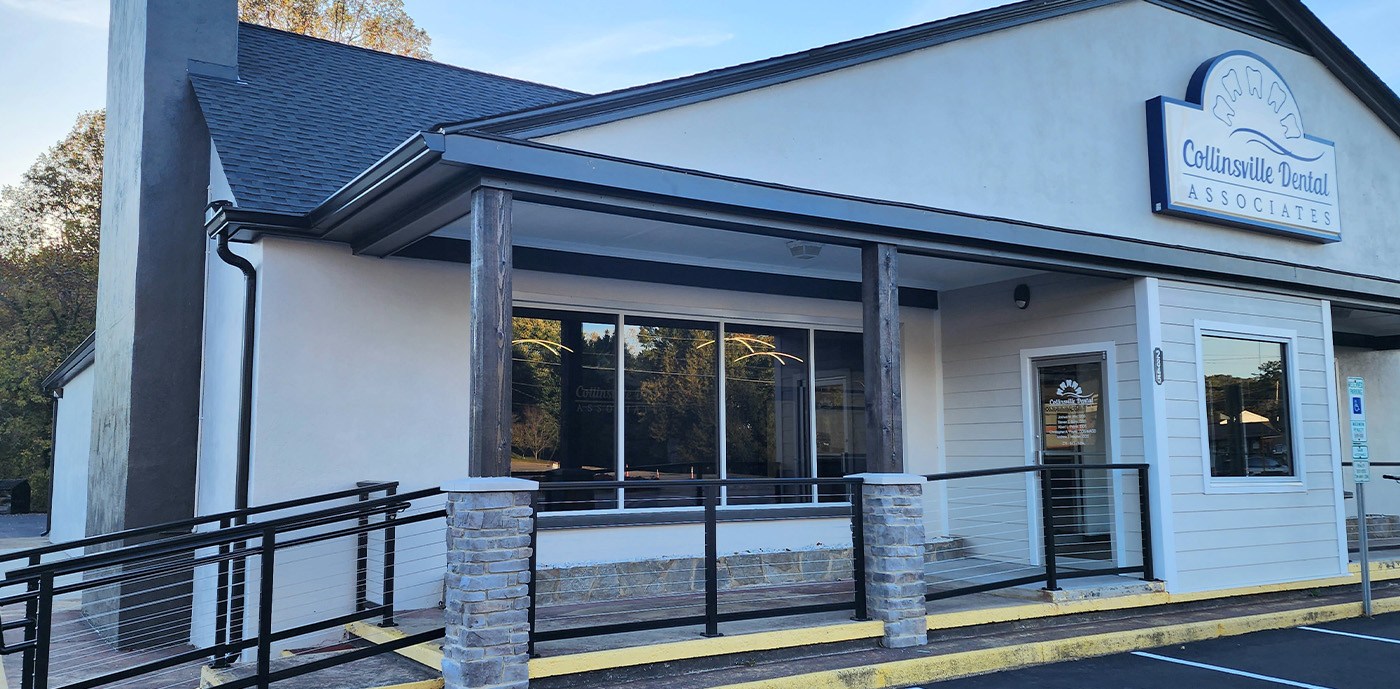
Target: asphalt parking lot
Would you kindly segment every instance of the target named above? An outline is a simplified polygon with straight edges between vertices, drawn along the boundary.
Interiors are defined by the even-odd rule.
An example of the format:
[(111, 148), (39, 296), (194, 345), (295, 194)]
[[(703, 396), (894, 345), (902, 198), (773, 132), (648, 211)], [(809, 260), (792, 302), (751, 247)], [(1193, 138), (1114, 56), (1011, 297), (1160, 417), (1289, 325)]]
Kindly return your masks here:
[(925, 685), (931, 689), (1021, 689), (1259, 689), (1274, 685), (1311, 689), (1393, 689), (1400, 686), (1400, 612), (1371, 619), (1353, 619), (1307, 627), (1263, 632), (1079, 661), (1068, 662)]

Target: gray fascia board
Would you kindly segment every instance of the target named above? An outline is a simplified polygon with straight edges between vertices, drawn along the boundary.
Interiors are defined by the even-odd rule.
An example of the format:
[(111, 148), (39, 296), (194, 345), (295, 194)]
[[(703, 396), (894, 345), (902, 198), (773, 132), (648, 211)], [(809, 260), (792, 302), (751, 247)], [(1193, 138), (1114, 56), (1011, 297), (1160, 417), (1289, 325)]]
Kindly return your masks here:
[(450, 134), (471, 130), (529, 138), (536, 138), (597, 125), (783, 83), (976, 36), (1121, 2), (1125, 0), (1029, 0), (934, 22), (869, 36), (800, 52), (695, 75), (530, 109), (446, 126), (441, 131)]
[(337, 226), (377, 198), (391, 191), (410, 177), (434, 165), (441, 158), (443, 136), (435, 133), (420, 132), (410, 137), (393, 150), (330, 196), (309, 214), (310, 224), (330, 238)]
[(804, 233), (850, 242), (893, 241), (914, 251), (952, 246), (975, 250), (1013, 262), (1017, 256), (1038, 256), (1042, 261), (1125, 274), (1195, 276), (1210, 276), (1275, 287), (1303, 284), (1317, 292), (1364, 299), (1369, 295), (1400, 303), (1400, 281), (1232, 254), (970, 214), (889, 201), (832, 194), (614, 158), (531, 142), (472, 133), (447, 136), (443, 161), (504, 173), (505, 177), (525, 176), (526, 181), (551, 180), (549, 184), (575, 190), (602, 192), (602, 196), (658, 203), (659, 211), (690, 219), (731, 214), (752, 227), (767, 226), (784, 220), (798, 223)]
[(40, 386), (45, 394), (51, 394), (56, 390), (63, 388), (70, 381), (93, 364), (95, 360), (95, 331), (81, 343), (57, 366), (55, 370), (42, 380)]

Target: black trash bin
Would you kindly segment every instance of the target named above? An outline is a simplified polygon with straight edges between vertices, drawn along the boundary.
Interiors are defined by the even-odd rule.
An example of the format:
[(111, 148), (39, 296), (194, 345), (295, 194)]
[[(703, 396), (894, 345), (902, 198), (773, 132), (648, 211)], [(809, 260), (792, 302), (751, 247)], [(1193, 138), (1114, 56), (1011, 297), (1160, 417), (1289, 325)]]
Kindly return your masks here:
[(20, 514), (29, 513), (31, 509), (31, 493), (29, 483), (26, 479), (11, 479), (9, 480), (0, 480), (0, 514)]

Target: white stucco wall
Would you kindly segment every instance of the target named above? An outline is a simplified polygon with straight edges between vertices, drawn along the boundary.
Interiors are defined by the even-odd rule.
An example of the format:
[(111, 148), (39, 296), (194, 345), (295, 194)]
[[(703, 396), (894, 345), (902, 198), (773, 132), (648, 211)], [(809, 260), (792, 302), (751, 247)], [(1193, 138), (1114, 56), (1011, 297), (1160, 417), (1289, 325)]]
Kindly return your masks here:
[[(255, 250), (260, 282), (251, 504), (255, 505), (347, 488), (362, 480), (399, 480), (404, 491), (435, 486), (466, 472), (469, 274), (467, 265), (406, 259), (354, 257), (346, 246), (263, 238)], [(860, 328), (860, 304), (517, 271), (514, 280), (518, 306), (545, 306), (852, 330)], [(201, 467), (201, 499), (212, 508), (231, 491), (242, 281), (230, 267), (211, 264), (206, 373), (205, 451), (210, 461)], [(937, 315), (927, 309), (902, 309), (905, 342), (906, 438), (911, 470), (928, 473), (938, 467)], [(695, 526), (683, 525), (612, 530), (578, 529), (542, 533), (540, 565), (644, 559), (675, 550), (693, 551)], [(353, 584), (353, 544), (349, 541), (298, 555), (279, 565), (278, 604), (302, 617), (347, 612)], [(726, 551), (849, 545), (849, 528), (844, 518), (723, 524), (720, 547)], [(400, 528), (399, 604), (404, 607), (436, 606), (441, 594), (442, 524)]]
[(54, 543), (77, 540), (86, 537), (89, 456), (91, 448), (94, 370), (89, 366), (63, 386), (63, 396), (58, 402), (54, 450), (53, 497), (50, 513), (52, 521), (49, 539)]
[[(1339, 347), (1336, 351), (1338, 381), (1340, 425), (1344, 430), (1349, 428), (1350, 415), (1347, 403), (1346, 378), (1354, 376), (1362, 377), (1366, 384), (1365, 402), (1368, 421), (1368, 445), (1372, 462), (1400, 462), (1400, 425), (1390, 421), (1400, 417), (1400, 350), (1384, 350), (1374, 351)], [(1364, 489), (1368, 514), (1400, 515), (1400, 484), (1379, 478), (1385, 474), (1400, 475), (1400, 467), (1372, 466), (1372, 482)], [(1346, 499), (1347, 517), (1357, 517), (1357, 502), (1353, 499)], [(1354, 491), (1353, 477), (1349, 468), (1344, 473), (1346, 491)], [(1349, 450), (1349, 444), (1344, 444), (1343, 450)]]
[[(1035, 222), (1043, 224), (1351, 271), (1400, 277), (1400, 237), (1389, 230), (1394, 202), (1400, 198), (1400, 140), (1311, 56), (1144, 2), (1126, 2), (975, 37), (758, 90), (542, 138), (552, 144), (758, 180)], [(1151, 214), (1150, 210), (1144, 101), (1160, 95), (1182, 98), (1194, 69), (1211, 57), (1239, 48), (1259, 53), (1279, 69), (1297, 97), (1308, 133), (1335, 141), (1345, 238), (1339, 244), (1323, 245)]]

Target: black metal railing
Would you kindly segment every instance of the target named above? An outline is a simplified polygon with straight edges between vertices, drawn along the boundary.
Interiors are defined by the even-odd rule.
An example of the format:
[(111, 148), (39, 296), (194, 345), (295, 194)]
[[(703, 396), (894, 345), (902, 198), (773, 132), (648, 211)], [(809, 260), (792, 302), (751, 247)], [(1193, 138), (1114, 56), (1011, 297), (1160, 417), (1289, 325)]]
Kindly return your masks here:
[[(644, 492), (651, 502), (671, 497), (679, 505), (690, 506), (698, 502), (703, 546), (702, 602), (693, 595), (670, 596), (672, 605), (663, 605), (658, 599), (668, 597), (666, 593), (645, 595), (646, 609), (628, 608), (625, 600), (614, 599), (616, 606), (596, 606), (605, 612), (573, 618), (550, 616), (550, 628), (540, 628), (538, 612), (540, 569), (532, 556), (530, 585), (530, 652), (534, 655), (537, 642), (689, 626), (703, 627), (703, 636), (719, 636), (721, 623), (777, 617), (849, 610), (855, 619), (867, 619), (863, 527), (860, 507), (863, 482), (855, 478), (705, 479), (560, 482), (541, 484), (534, 502), (549, 502), (552, 495), (577, 495), (585, 492), (622, 490)], [(739, 575), (720, 555), (720, 523), (727, 521), (720, 504), (724, 496), (742, 495), (749, 505), (760, 497), (754, 492), (772, 488), (774, 501), (791, 498), (793, 488), (821, 495), (823, 500), (832, 500), (831, 490), (841, 490), (852, 507), (844, 513), (850, 519), (851, 552), (834, 556), (842, 558), (840, 580), (823, 582), (824, 586), (813, 586), (794, 580), (790, 586), (775, 586), (781, 595), (764, 599), (760, 586), (747, 590), (733, 585)], [(538, 527), (532, 535), (532, 553), (538, 553)], [(720, 569), (725, 564), (730, 586), (722, 585)], [(724, 594), (734, 594), (729, 611), (724, 609)], [(818, 503), (829, 509), (833, 502)]]
[[(927, 489), (940, 492), (936, 503), (944, 506), (942, 515), (931, 515), (930, 521), (946, 529), (946, 536), (932, 538), (926, 599), (931, 601), (1042, 582), (1046, 590), (1058, 590), (1061, 579), (1140, 573), (1145, 580), (1155, 580), (1152, 546), (1149, 465), (1136, 463), (1111, 464), (1046, 464), (930, 474)], [(1134, 564), (1121, 561), (1129, 548), (1114, 541), (1130, 530), (1118, 524), (1119, 518), (1137, 524), (1139, 556)], [(1135, 482), (1114, 481), (1114, 473), (1135, 473)], [(1131, 519), (1127, 503), (1133, 503), (1137, 519)]]
[[(273, 645), (377, 617), (381, 624), (394, 624), (396, 530), (411, 524), (442, 522), (441, 491), (435, 488), (397, 495), (396, 483), (373, 483), (350, 490), (51, 546), (8, 557), (31, 563), (8, 573), (0, 583), (0, 610), (22, 605), (25, 617), (0, 623), (5, 630), (24, 629), (23, 639), (0, 646), (0, 654), (23, 653), (22, 686), (26, 689), (86, 689), (140, 678), (153, 686), (209, 661), (213, 667), (229, 667), (251, 650), (254, 663), (250, 672), (222, 684), (230, 689), (257, 686), (440, 638), (441, 628), (276, 669), (272, 667)], [(278, 564), (291, 555), (290, 562), (315, 562), (316, 557), (335, 559), (348, 548), (323, 545), (353, 539), (357, 547), (354, 599), (338, 606), (318, 587), (310, 592), (311, 604), (278, 587)], [(215, 595), (212, 645), (194, 643), (196, 582), (211, 583)], [(378, 601), (370, 600), (368, 543), (374, 534), (383, 537)], [(42, 557), (82, 546), (106, 545), (108, 549), (63, 560)], [(58, 620), (54, 603), (81, 599), (82, 613)], [(249, 605), (256, 606), (256, 633), (249, 639), (244, 631)], [(218, 530), (170, 535), (170, 531), (217, 523)], [(123, 546), (122, 540), (160, 534), (163, 539)], [(287, 516), (274, 516), (278, 511), (317, 508)], [(323, 508), (321, 504), (348, 499), (357, 501)], [(310, 614), (291, 614), (297, 606), (311, 608)], [(188, 685), (188, 678), (180, 676), (170, 686)], [(439, 554), (431, 563), (434, 570), (442, 568)]]
[[(1372, 552), (1390, 552), (1400, 550), (1400, 497), (1400, 481), (1394, 478), (1400, 471), (1392, 471), (1390, 475), (1382, 472), (1400, 467), (1400, 462), (1382, 461), (1373, 461), (1368, 463), (1372, 469), (1372, 480), (1367, 489), (1366, 497), (1368, 516), (1364, 519), (1359, 515), (1348, 515), (1348, 522), (1352, 516), (1356, 517), (1356, 533), (1353, 533), (1348, 523), (1348, 551), (1352, 554), (1360, 554), (1359, 529), (1368, 528), (1368, 550)], [(1349, 482), (1343, 485), (1345, 499), (1356, 498)], [(1354, 461), (1342, 461), (1342, 467), (1354, 468)], [(1370, 517), (1378, 518), (1373, 522)]]

